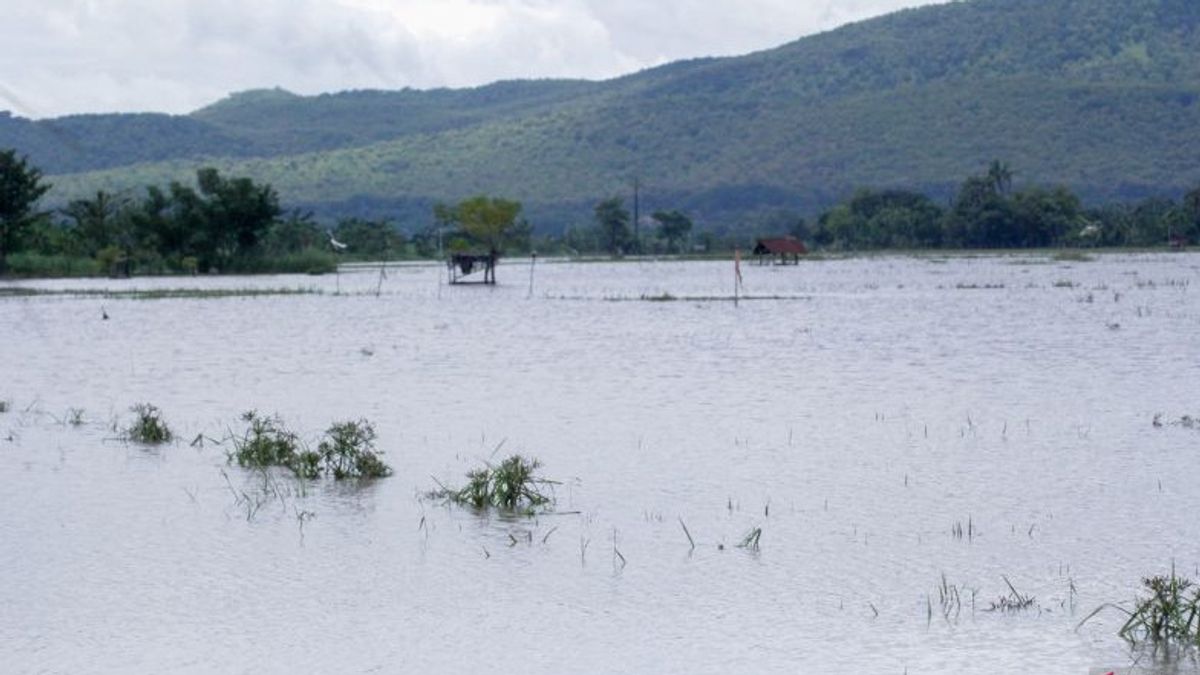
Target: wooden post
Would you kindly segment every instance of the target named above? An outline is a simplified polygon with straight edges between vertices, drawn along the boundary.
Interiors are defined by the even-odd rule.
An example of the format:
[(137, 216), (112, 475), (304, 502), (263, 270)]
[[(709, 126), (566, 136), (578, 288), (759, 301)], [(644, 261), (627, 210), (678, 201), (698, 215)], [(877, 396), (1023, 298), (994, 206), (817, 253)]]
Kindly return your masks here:
[(534, 274), (537, 257), (537, 252), (532, 250), (531, 254), (529, 288), (527, 297), (532, 299), (534, 288)]

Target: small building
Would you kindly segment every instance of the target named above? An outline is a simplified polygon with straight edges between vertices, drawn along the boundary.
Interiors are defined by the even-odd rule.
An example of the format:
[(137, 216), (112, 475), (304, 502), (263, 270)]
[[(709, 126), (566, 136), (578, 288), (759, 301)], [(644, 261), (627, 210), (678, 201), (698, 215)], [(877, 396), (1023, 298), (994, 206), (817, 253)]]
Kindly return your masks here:
[[(447, 260), (447, 265), (450, 275), (450, 284), (480, 284), (495, 285), (495, 269), (498, 259), (497, 251), (491, 251), (487, 253), (452, 253)], [(482, 271), (482, 279), (469, 279), (465, 278)]]
[(778, 264), (798, 264), (800, 255), (805, 255), (809, 252), (803, 242), (792, 236), (779, 237), (758, 239), (752, 252), (758, 259), (760, 265), (767, 264), (768, 259)]

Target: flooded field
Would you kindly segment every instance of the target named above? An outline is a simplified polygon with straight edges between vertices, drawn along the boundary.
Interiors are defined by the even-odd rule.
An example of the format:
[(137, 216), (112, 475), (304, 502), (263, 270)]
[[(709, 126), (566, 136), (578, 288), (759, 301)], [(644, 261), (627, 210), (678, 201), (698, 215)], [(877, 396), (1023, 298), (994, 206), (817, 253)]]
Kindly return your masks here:
[[(343, 271), (339, 276), (48, 281), (8, 284), (0, 297), (0, 458), (0, 662), (5, 672), (443, 672), (1072, 673), (1130, 665), (1131, 651), (1116, 634), (1124, 617), (1108, 611), (1075, 629), (1097, 605), (1133, 601), (1143, 576), (1170, 572), (1200, 577), (1200, 430), (1179, 422), (1200, 410), (1200, 255), (1144, 254), (1062, 262), (1046, 256), (888, 257), (806, 262), (795, 268), (743, 266), (747, 300), (733, 304), (730, 262), (538, 263), (530, 292), (530, 268), (516, 262), (500, 266), (498, 288), (444, 286), (444, 271), (433, 266)], [(309, 481), (230, 466), (220, 440), (243, 429), (239, 416), (250, 409), (280, 416), (311, 443), (334, 421), (369, 418), (394, 475), (371, 483)], [(558, 481), (556, 512), (528, 518), (483, 514), (424, 497), (440, 483), (460, 483), (467, 471), (517, 451), (541, 459), (543, 475)], [(120, 440), (132, 405), (157, 404), (178, 440), (152, 448)], [(1024, 610), (988, 611), (1015, 592), (1034, 601)], [(738, 546), (757, 529), (757, 546)]]

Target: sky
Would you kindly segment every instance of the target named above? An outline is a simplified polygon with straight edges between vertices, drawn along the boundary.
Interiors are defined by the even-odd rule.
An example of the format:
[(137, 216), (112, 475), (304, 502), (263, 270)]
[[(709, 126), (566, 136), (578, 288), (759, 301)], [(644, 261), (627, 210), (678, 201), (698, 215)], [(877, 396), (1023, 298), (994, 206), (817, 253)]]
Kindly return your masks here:
[(503, 79), (557, 77), (604, 79), (685, 58), (740, 54), (773, 47), (812, 33), (933, 0), (0, 0), (0, 108), (30, 119), (97, 112), (190, 112), (240, 90), (276, 87), (307, 95), (351, 89), (388, 89), (474, 86)]

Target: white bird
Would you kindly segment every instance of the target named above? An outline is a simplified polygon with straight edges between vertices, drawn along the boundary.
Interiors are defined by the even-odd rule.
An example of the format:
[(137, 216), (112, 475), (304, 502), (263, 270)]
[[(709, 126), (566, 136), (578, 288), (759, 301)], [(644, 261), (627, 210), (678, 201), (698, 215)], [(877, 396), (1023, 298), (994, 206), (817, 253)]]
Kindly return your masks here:
[(347, 249), (348, 245), (335, 239), (331, 231), (327, 231), (330, 246), (335, 250), (341, 251)]

